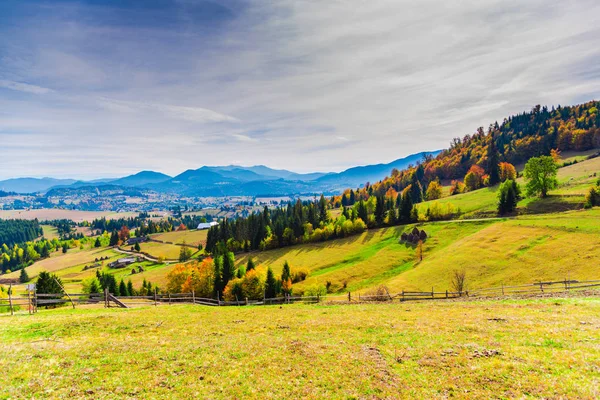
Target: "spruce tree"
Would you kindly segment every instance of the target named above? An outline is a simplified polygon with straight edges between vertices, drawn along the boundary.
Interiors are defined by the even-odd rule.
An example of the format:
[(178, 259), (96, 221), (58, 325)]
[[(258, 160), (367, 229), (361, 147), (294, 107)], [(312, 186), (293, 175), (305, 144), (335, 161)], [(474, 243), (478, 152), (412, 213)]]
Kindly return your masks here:
[(127, 284), (127, 291), (129, 296), (133, 296), (135, 295), (135, 291), (133, 287), (132, 281), (130, 279)]
[(101, 247), (101, 244), (99, 236), (98, 238), (96, 238), (94, 245), (95, 248), (97, 248)]
[(255, 269), (255, 264), (252, 258), (248, 258), (246, 269), (246, 272), (248, 272)]
[(29, 281), (30, 279), (27, 273), (25, 268), (22, 268), (20, 273), (19, 282), (21, 283), (25, 283)]
[(495, 139), (492, 134), (490, 139), (490, 143), (487, 150), (487, 171), (486, 171), (489, 176), (489, 186), (493, 186), (500, 183), (500, 174), (499, 159), (499, 155)]
[(384, 222), (385, 214), (385, 200), (383, 195), (376, 197), (375, 216), (375, 221), (378, 226), (382, 226)]
[(277, 293), (277, 282), (271, 267), (268, 267), (267, 274), (265, 282), (265, 298), (272, 298), (276, 297)]
[(109, 240), (109, 244), (111, 247), (117, 245), (119, 240), (118, 234), (116, 230), (114, 230), (111, 235), (110, 242)]
[(140, 244), (137, 242), (136, 242), (134, 247), (135, 251), (140, 252), (141, 250)]
[(125, 282), (121, 279), (119, 286), (119, 295), (122, 296), (129, 296), (129, 294)]
[(91, 294), (100, 293), (101, 291), (101, 289), (99, 283), (97, 279), (93, 279), (90, 285), (90, 292)]

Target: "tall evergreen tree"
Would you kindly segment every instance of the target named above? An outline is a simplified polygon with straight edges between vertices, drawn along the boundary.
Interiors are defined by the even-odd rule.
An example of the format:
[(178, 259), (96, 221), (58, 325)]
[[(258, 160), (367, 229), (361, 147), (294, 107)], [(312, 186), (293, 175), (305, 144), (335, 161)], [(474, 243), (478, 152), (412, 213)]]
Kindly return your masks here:
[(248, 272), (255, 269), (255, 264), (252, 258), (250, 257), (249, 256), (246, 267), (246, 272)]
[(25, 268), (22, 268), (20, 272), (19, 281), (21, 283), (25, 283), (29, 281), (30, 279), (27, 273)]
[(125, 282), (121, 279), (119, 286), (119, 295), (122, 296), (129, 296), (129, 294)]
[(319, 202), (319, 221), (324, 224), (326, 224), (329, 220), (327, 212), (327, 203), (323, 194), (322, 193)]
[(97, 237), (94, 244), (94, 247), (97, 248), (101, 247), (101, 244), (100, 239), (101, 238)]
[(134, 296), (135, 294), (135, 290), (134, 288), (131, 280), (129, 280), (127, 284), (127, 291), (129, 296)]
[(399, 213), (400, 220), (405, 223), (411, 222), (411, 215), (413, 204), (411, 194), (410, 184), (402, 193), (400, 208)]
[(385, 216), (385, 199), (383, 195), (376, 197), (376, 203), (374, 215), (375, 217), (375, 221), (378, 226), (382, 226), (384, 222)]
[(487, 151), (487, 171), (486, 171), (489, 176), (489, 185), (493, 186), (500, 183), (500, 178), (499, 155), (498, 150), (496, 145), (496, 141), (492, 133), (490, 139)]
[(273, 272), (271, 268), (272, 267), (268, 267), (265, 283), (265, 298), (272, 298), (276, 297), (277, 293), (277, 283)]
[(116, 230), (114, 230), (111, 235), (109, 243), (109, 246), (116, 246), (118, 243), (119, 239), (118, 234)]

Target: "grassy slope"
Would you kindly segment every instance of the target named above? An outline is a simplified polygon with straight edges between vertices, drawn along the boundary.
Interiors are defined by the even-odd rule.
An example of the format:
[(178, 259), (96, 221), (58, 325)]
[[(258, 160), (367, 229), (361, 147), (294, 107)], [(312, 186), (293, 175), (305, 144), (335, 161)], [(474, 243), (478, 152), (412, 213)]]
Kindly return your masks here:
[(208, 230), (186, 230), (182, 231), (177, 231), (152, 235), (151, 236), (152, 239), (166, 242), (170, 242), (176, 244), (180, 244), (184, 242), (184, 241), (188, 244), (196, 246), (201, 243), (204, 245), (206, 241), (207, 237)]
[(356, 291), (382, 283), (395, 291), (416, 289), (429, 290), (433, 286), (441, 290), (450, 289), (452, 271), (465, 268), (471, 287), (482, 287), (502, 284), (529, 283), (542, 279), (562, 279), (568, 275), (574, 279), (600, 278), (597, 266), (600, 261), (600, 208), (591, 210), (484, 221), (443, 222), (422, 224), (420, 228), (425, 230), (430, 237), (425, 243), (425, 254), (423, 262), (417, 262), (414, 247), (398, 243), (398, 238), (403, 229), (410, 230), (412, 226), (373, 230), (358, 236), (330, 242), (297, 246), (252, 254), (241, 257), (237, 262), (246, 262), (248, 256), (253, 257), (257, 262), (272, 266), (276, 273), (280, 273), (283, 264), (287, 259), (293, 270), (304, 269), (310, 272), (308, 280), (294, 286), (299, 290), (316, 283), (321, 284), (331, 281), (333, 290), (342, 290), (345, 282), (349, 291)]
[[(581, 207), (588, 189), (599, 177), (593, 177), (594, 173), (600, 174), (600, 157), (581, 162), (559, 169), (558, 174), (559, 186), (557, 190), (551, 192), (551, 196), (546, 199), (524, 199), (519, 202), (519, 212), (528, 214), (549, 212), (564, 211)], [(461, 210), (463, 218), (491, 217), (495, 215), (497, 202), (497, 187), (485, 188), (479, 190), (458, 195), (445, 197), (435, 201), (441, 204), (451, 204)], [(432, 202), (423, 202), (418, 205), (420, 213), (424, 214), (427, 208)], [(519, 177), (518, 182), (524, 186), (524, 179)]]
[(228, 398), (449, 398), (594, 398), (599, 396), (597, 368), (600, 363), (597, 329), (600, 324), (600, 301), (589, 299), (453, 302), (340, 306), (293, 305), (282, 307), (229, 307), (217, 309), (198, 306), (168, 306), (131, 309), (64, 309), (43, 311), (35, 315), (0, 316), (0, 354), (9, 355), (0, 357), (0, 398)]

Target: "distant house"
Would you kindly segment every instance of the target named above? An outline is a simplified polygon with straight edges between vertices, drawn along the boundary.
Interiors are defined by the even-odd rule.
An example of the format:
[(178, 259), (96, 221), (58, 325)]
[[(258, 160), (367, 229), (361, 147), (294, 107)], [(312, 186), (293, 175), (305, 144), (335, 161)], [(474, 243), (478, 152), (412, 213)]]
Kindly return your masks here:
[(147, 237), (143, 236), (141, 237), (134, 237), (127, 240), (127, 244), (129, 245), (133, 245), (137, 243), (142, 243), (147, 241), (148, 240)]
[(218, 223), (213, 221), (214, 222), (200, 223), (197, 228), (199, 230), (201, 230), (208, 229), (214, 226), (218, 225)]
[(121, 258), (109, 264), (110, 269), (111, 268), (123, 268), (137, 261), (135, 257), (128, 257), (126, 258)]

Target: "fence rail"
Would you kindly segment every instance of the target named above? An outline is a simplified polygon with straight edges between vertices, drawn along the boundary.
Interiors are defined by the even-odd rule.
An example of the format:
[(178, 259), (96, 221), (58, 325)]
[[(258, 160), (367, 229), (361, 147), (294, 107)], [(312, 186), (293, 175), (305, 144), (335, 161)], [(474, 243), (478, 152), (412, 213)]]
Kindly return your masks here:
[(37, 312), (39, 306), (46, 307), (67, 304), (75, 305), (104, 303), (104, 307), (115, 307), (128, 308), (135, 305), (165, 305), (186, 303), (207, 306), (275, 305), (299, 303), (310, 304), (325, 302), (330, 303), (395, 302), (454, 299), (466, 296), (472, 298), (480, 298), (519, 295), (557, 293), (600, 288), (600, 280), (594, 280), (582, 281), (565, 279), (561, 281), (536, 282), (528, 284), (492, 287), (460, 292), (446, 291), (442, 292), (430, 291), (404, 291), (393, 294), (388, 292), (371, 295), (353, 294), (349, 292), (343, 295), (309, 296), (288, 296), (272, 298), (254, 299), (238, 299), (234, 301), (225, 301), (220, 299), (196, 297), (194, 293), (183, 293), (173, 294), (156, 292), (152, 295), (142, 296), (114, 296), (106, 290), (102, 293), (95, 293), (91, 294), (79, 293), (69, 294), (65, 293), (45, 294), (30, 292), (23, 294), (13, 294), (13, 285), (9, 286), (9, 294), (7, 298), (0, 298), (0, 310), (7, 307), (13, 315), (15, 310), (25, 308), (31, 313)]

